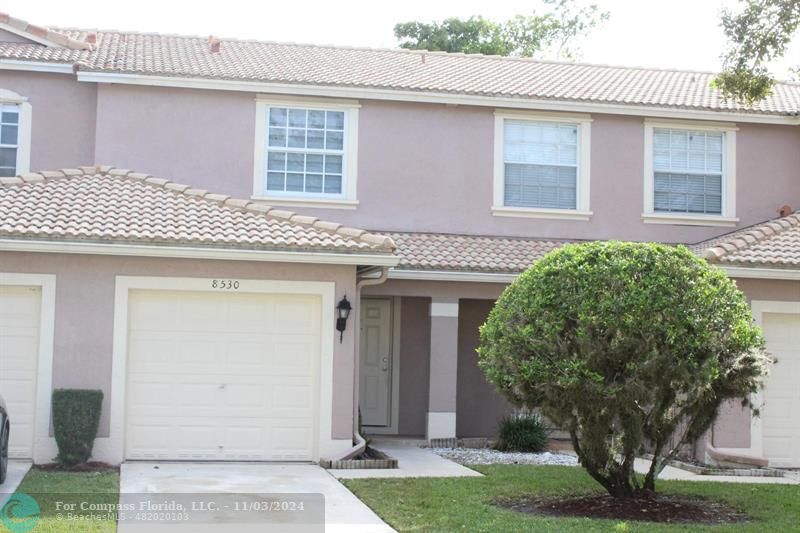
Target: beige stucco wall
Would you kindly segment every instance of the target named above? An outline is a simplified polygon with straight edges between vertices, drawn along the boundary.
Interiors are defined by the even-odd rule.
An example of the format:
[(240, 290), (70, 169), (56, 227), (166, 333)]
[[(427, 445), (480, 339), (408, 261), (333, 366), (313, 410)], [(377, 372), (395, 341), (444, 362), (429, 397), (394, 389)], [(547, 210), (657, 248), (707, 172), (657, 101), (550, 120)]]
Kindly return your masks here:
[(428, 403), (430, 351), (430, 320), (429, 315), (430, 299), (422, 297), (401, 297), (400, 364), (398, 426), (398, 433), (407, 436), (424, 436), (426, 429), (426, 415)]
[(479, 328), (486, 320), (494, 304), (494, 300), (461, 300), (459, 307), (458, 360), (457, 426), (456, 431), (458, 437), (496, 437), (500, 420), (512, 411), (512, 406), (498, 393), (494, 386), (488, 383), (483, 372), (477, 364), (477, 349), (480, 340)]
[[(371, 229), (590, 239), (650, 240), (693, 243), (727, 232), (732, 228), (647, 224), (643, 223), (644, 117), (592, 114), (591, 132), (591, 210), (595, 213), (590, 222), (498, 217), (491, 215), (493, 160), (494, 108), (363, 100), (359, 112), (358, 167), (358, 210), (302, 209), (306, 212), (327, 219)], [(240, 197), (252, 195), (256, 94), (215, 91), (117, 85), (103, 85), (98, 88), (97, 135), (97, 161), (140, 170)], [(743, 226), (774, 217), (776, 208), (783, 204), (800, 205), (800, 149), (800, 127), (739, 123), (737, 137), (737, 213)]]
[[(0, 272), (56, 274), (56, 306), (53, 377), (53, 388), (98, 388), (105, 393), (99, 436), (108, 436), (114, 309), (115, 276), (131, 276), (187, 277), (198, 278), (231, 278), (261, 280), (329, 281), (336, 283), (336, 299), (355, 294), (355, 267), (349, 266), (254, 262), (248, 261), (197, 260), (132, 257), (0, 252)], [(353, 328), (349, 327), (341, 344), (336, 336), (333, 357), (333, 410), (332, 439), (348, 439), (352, 436), (354, 341)], [(330, 321), (336, 319), (331, 308)]]
[(31, 105), (32, 120), (31, 131), (31, 156), (30, 167), (32, 171), (47, 170), (93, 164), (95, 157), (95, 135), (97, 88), (95, 84), (78, 83), (73, 75), (0, 70), (0, 89), (11, 90), (26, 98)]

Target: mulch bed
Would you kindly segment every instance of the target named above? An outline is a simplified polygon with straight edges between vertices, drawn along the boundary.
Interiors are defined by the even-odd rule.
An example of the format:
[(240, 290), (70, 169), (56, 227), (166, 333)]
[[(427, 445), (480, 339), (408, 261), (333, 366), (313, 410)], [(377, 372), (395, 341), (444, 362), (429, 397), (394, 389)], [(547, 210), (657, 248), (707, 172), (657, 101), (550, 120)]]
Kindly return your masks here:
[(610, 519), (666, 523), (695, 524), (718, 524), (749, 522), (749, 516), (726, 504), (709, 500), (684, 498), (662, 495), (643, 495), (632, 498), (616, 498), (603, 494), (576, 498), (533, 498), (525, 500), (499, 500), (495, 503), (500, 507), (530, 514), (563, 517), (575, 517), (599, 519)]
[(52, 472), (58, 471), (63, 472), (101, 472), (118, 471), (119, 469), (105, 462), (93, 461), (69, 466), (56, 463), (51, 463), (36, 465), (33, 468), (37, 470)]

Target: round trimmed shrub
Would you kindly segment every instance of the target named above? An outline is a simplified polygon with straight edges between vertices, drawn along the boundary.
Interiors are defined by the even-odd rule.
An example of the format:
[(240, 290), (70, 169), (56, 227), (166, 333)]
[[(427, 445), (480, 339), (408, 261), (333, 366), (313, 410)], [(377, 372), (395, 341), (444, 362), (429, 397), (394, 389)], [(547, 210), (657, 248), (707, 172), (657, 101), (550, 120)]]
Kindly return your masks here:
[[(655, 478), (682, 445), (700, 438), (713, 422), (723, 401), (739, 398), (744, 402), (757, 390), (770, 362), (764, 351), (764, 338), (753, 320), (747, 300), (722, 270), (710, 265), (685, 247), (648, 243), (594, 242), (564, 246), (546, 255), (515, 280), (500, 297), (480, 332), (479, 363), (489, 381), (514, 404), (538, 410), (542, 415), (570, 434), (572, 445), (589, 474), (615, 496), (632, 496), (639, 488), (655, 490)], [(633, 460), (647, 442), (655, 455), (642, 487), (633, 472)]]

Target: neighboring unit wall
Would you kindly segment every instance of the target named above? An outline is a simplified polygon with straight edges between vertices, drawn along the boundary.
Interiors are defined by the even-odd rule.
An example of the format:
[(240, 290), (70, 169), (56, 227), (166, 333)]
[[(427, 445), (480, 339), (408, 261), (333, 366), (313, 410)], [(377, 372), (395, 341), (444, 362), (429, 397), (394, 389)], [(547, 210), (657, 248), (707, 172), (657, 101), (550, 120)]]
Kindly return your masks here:
[[(751, 444), (751, 416), (749, 407), (743, 407), (740, 400), (730, 400), (723, 405), (717, 419), (712, 426), (711, 437), (711, 444), (718, 448), (749, 448)], [(736, 284), (749, 300), (800, 301), (800, 281), (786, 280), (773, 280), (738, 278)]]
[(426, 429), (426, 417), (428, 402), (430, 342), (429, 298), (415, 297), (401, 297), (400, 357), (399, 412), (398, 434), (406, 436), (424, 436)]
[(496, 437), (499, 421), (512, 410), (512, 406), (498, 393), (494, 386), (488, 383), (482, 370), (478, 367), (476, 350), (479, 344), (479, 328), (485, 321), (494, 305), (493, 300), (461, 300), (459, 308), (457, 413), (456, 433), (458, 437)]
[[(251, 279), (263, 280), (331, 281), (336, 283), (336, 296), (355, 293), (355, 268), (351, 266), (199, 260), (31, 253), (0, 252), (0, 272), (19, 273), (44, 273), (56, 275), (56, 299), (53, 383), (54, 388), (98, 388), (104, 391), (104, 401), (98, 437), (109, 436), (109, 401), (111, 397), (111, 374), (113, 343), (114, 303), (116, 276), (142, 276)], [(352, 435), (352, 406), (354, 347), (353, 331), (350, 327), (345, 333), (343, 343), (335, 342), (333, 358), (333, 439), (350, 439)], [(333, 308), (329, 317), (333, 321)]]
[[(72, 75), (4, 70), (0, 70), (0, 89), (10, 90), (28, 99), (32, 114), (30, 171), (49, 170), (86, 165), (95, 164), (95, 136), (97, 93), (96, 84), (78, 83)], [(114, 136), (123, 143), (122, 135), (118, 131)]]

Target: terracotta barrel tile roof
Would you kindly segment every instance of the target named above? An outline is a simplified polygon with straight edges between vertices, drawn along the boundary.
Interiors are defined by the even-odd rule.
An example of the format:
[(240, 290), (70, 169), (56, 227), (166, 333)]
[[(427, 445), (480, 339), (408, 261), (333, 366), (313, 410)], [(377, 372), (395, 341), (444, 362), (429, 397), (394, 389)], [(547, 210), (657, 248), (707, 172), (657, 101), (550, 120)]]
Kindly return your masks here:
[(78, 43), (85, 43), (88, 35), (96, 33), (96, 44), (89, 50), (16, 43), (0, 43), (0, 58), (23, 60), (73, 63), (82, 71), (258, 82), (410, 91), (431, 93), (647, 106), (698, 110), (754, 112), (779, 115), (796, 115), (800, 113), (800, 83), (778, 83), (771, 96), (749, 108), (723, 98), (721, 93), (710, 86), (714, 73), (658, 69), (635, 68), (465, 54), (387, 49), (356, 48), (222, 39), (219, 52), (212, 52), (206, 37), (70, 29), (50, 30)]
[(548, 252), (570, 241), (502, 237), (423, 233), (387, 233), (396, 244), (400, 262), (397, 268), (411, 270), (454, 271), (492, 273), (519, 273), (525, 270)]
[(0, 238), (11, 238), (169, 245), (197, 245), (244, 249), (389, 254), (393, 252), (394, 244), (390, 238), (276, 209), (257, 203), (202, 191), (145, 174), (107, 167), (84, 167), (28, 174), (13, 178), (0, 178)]
[(793, 268), (800, 267), (800, 211), (787, 216), (762, 223), (725, 235), (709, 240), (694, 246), (695, 250), (711, 262), (730, 265)]

